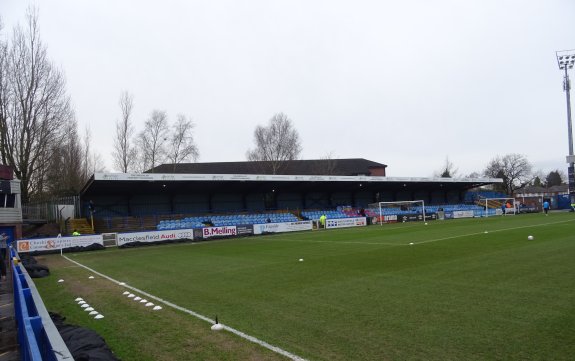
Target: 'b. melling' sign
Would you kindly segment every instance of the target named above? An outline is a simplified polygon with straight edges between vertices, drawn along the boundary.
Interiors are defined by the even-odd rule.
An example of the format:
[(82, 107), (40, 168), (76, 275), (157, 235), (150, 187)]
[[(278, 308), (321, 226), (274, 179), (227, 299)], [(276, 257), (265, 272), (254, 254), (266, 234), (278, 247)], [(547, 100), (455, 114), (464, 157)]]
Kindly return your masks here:
[(211, 227), (203, 228), (202, 231), (203, 238), (218, 237), (234, 236), (238, 234), (237, 233), (236, 226), (223, 226), (219, 227)]

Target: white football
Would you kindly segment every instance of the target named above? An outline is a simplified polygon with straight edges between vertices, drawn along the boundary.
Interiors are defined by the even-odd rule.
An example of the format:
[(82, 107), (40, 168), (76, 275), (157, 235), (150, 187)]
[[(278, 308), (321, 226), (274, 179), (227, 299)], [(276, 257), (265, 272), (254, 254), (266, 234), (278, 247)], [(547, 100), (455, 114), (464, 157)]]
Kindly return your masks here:
[(529, 239), (527, 240), (532, 240), (535, 238), (531, 235), (530, 234), (527, 238)]

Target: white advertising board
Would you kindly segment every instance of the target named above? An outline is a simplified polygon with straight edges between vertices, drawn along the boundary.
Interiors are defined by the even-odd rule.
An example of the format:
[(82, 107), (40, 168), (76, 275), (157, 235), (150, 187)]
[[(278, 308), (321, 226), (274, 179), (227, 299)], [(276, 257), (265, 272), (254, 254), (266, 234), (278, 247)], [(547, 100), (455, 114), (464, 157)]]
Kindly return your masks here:
[(367, 222), (365, 217), (358, 217), (356, 218), (351, 218), (331, 219), (327, 219), (326, 222), (326, 228), (344, 228), (351, 227), (366, 226)]
[(257, 224), (253, 225), (254, 229), (254, 234), (273, 233), (278, 233), (298, 231), (312, 230), (312, 220), (308, 221), (291, 222), (281, 223), (273, 223)]
[(140, 232), (122, 233), (117, 234), (117, 245), (120, 246), (124, 245), (128, 243), (137, 242), (157, 242), (170, 240), (185, 239), (193, 239), (193, 229), (181, 229), (177, 230), (153, 231), (144, 232)]
[(221, 226), (217, 227), (207, 227), (202, 229), (202, 232), (203, 238), (218, 237), (235, 236), (237, 235), (237, 231), (236, 226)]
[(473, 218), (474, 216), (474, 211), (470, 210), (466, 211), (453, 211), (453, 218), (457, 219), (458, 218)]
[(86, 247), (96, 243), (97, 244), (103, 245), (103, 239), (101, 235), (88, 235), (84, 236), (60, 237), (18, 240), (17, 244), (18, 252), (22, 253), (38, 251), (45, 251), (56, 250), (74, 247)]

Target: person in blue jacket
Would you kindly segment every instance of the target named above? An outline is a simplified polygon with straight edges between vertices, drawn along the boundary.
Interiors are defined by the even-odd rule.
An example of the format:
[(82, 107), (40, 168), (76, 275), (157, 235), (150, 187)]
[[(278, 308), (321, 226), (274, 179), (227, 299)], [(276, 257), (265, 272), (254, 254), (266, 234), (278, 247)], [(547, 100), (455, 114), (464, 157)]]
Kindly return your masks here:
[(548, 215), (548, 213), (550, 206), (549, 202), (546, 199), (543, 203), (543, 208), (545, 215)]

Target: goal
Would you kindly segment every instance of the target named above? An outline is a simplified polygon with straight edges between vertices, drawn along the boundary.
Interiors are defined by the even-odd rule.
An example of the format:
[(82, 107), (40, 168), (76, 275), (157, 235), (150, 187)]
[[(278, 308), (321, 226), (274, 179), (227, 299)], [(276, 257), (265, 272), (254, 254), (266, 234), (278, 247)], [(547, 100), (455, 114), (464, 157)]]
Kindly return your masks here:
[(378, 224), (412, 221), (426, 221), (425, 202), (422, 200), (416, 200), (412, 201), (381, 202), (369, 204), (365, 214), (372, 218), (372, 224)]
[(515, 215), (518, 211), (517, 207), (518, 203), (515, 198), (485, 198), (484, 201), (485, 216), (488, 217), (494, 215)]
[(541, 212), (543, 209), (544, 197), (540, 195), (538, 196), (529, 196), (519, 195), (516, 199), (518, 203), (517, 210), (518, 213), (534, 213)]

